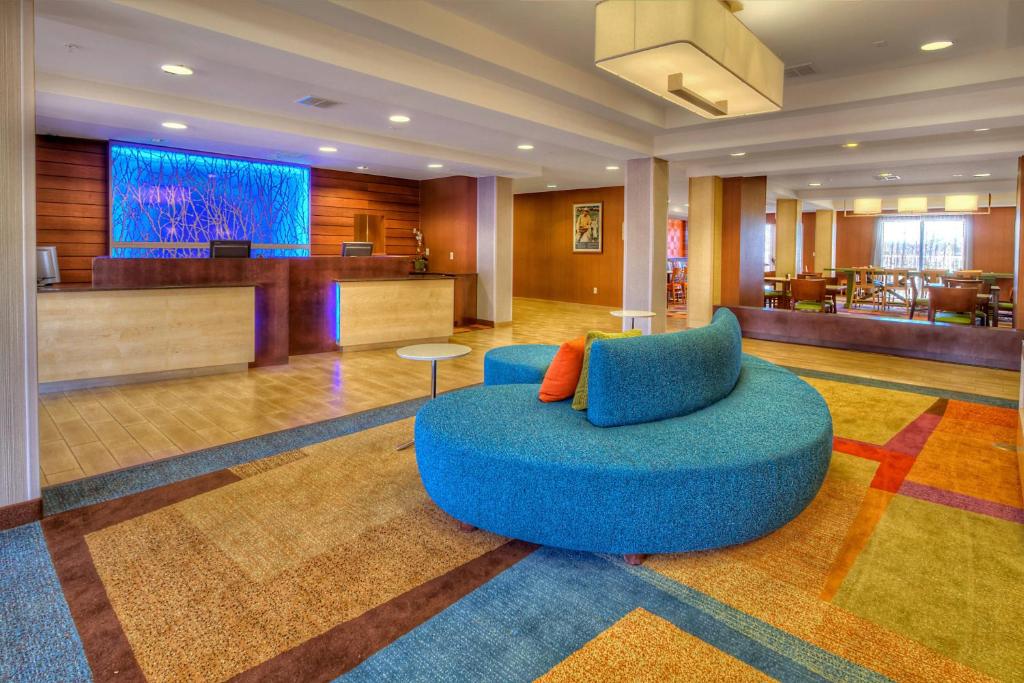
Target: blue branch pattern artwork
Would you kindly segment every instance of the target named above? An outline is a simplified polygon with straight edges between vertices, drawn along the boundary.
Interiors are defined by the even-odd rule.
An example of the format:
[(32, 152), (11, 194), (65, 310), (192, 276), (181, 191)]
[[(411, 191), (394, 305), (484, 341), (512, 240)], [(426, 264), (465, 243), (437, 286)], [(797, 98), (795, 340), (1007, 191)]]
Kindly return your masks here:
[(215, 239), (252, 240), (254, 256), (300, 256), (309, 254), (310, 236), (310, 173), (307, 167), (112, 142), (110, 149), (111, 209), (111, 255), (125, 257), (192, 257), (208, 255), (208, 241)]

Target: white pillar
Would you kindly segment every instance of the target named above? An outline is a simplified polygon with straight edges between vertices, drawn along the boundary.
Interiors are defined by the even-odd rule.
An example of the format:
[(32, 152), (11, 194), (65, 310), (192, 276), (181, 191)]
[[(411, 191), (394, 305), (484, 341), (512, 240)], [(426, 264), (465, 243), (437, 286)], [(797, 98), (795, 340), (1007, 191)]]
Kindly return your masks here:
[(831, 210), (817, 210), (815, 218), (814, 272), (822, 272), (826, 269), (835, 267), (834, 253), (835, 235), (835, 213)]
[(477, 270), (478, 274), (477, 305), (477, 319), (491, 321), (496, 325), (512, 322), (513, 205), (512, 182), (510, 178), (491, 176), (477, 179)]
[(5, 0), (0, 3), (0, 107), (0, 506), (25, 502), (39, 497), (35, 290), (35, 170), (33, 0)]
[(776, 204), (776, 264), (775, 271), (777, 276), (784, 277), (788, 275), (796, 276), (801, 270), (802, 254), (799, 253), (802, 241), (799, 236), (800, 208), (800, 200), (794, 199), (778, 198)]
[[(623, 308), (652, 311), (656, 314), (654, 318), (636, 321), (636, 326), (649, 333), (664, 332), (666, 324), (666, 239), (668, 212), (668, 162), (657, 157), (628, 160), (625, 177), (623, 292)], [(623, 318), (623, 328), (628, 330), (630, 322)]]
[(722, 235), (722, 179), (715, 176), (689, 178), (688, 248), (687, 307), (688, 327), (700, 327), (710, 323), (714, 305), (720, 304), (721, 249)]

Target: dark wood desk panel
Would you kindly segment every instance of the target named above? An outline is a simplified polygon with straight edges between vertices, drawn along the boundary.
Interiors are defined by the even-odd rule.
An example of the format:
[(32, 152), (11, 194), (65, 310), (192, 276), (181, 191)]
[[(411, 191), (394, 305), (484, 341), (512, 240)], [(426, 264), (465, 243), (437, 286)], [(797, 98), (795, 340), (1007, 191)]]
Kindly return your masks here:
[(226, 259), (190, 258), (170, 259), (148, 258), (116, 258), (100, 257), (93, 260), (93, 283), (98, 287), (119, 287), (140, 288), (170, 286), (216, 284), (240, 284), (257, 286), (255, 301), (256, 316), (255, 359), (251, 366), (288, 364), (288, 307), (288, 259)]
[(414, 257), (396, 256), (349, 257), (331, 256), (314, 256), (316, 257), (287, 259), (289, 268), (289, 354), (295, 355), (333, 351), (337, 349), (336, 338), (336, 316), (335, 281), (339, 279), (373, 279), (408, 276), (414, 269), (413, 263)]

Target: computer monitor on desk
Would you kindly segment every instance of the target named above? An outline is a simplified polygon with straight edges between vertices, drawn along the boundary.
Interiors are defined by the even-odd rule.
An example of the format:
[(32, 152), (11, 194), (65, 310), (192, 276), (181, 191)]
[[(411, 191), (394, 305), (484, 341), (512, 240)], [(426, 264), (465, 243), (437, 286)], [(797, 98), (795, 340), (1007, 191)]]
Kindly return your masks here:
[(43, 286), (57, 284), (61, 282), (57, 256), (57, 248), (54, 246), (37, 247), (37, 286)]
[(247, 240), (210, 240), (209, 254), (211, 258), (249, 258), (251, 253), (251, 241)]
[(344, 242), (342, 245), (342, 256), (373, 256), (373, 242)]

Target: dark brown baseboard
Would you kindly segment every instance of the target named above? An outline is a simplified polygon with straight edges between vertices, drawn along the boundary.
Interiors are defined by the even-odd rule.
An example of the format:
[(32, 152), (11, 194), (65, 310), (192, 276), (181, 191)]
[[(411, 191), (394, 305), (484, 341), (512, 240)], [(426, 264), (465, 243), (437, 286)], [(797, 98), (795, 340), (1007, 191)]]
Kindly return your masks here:
[(41, 520), (43, 511), (41, 498), (36, 498), (31, 500), (0, 507), (0, 531), (16, 527), (25, 524)]
[(1008, 328), (972, 327), (852, 315), (811, 313), (749, 307), (728, 306), (738, 318), (744, 337), (773, 341), (858, 351), (1000, 369), (1019, 370), (1024, 332)]

